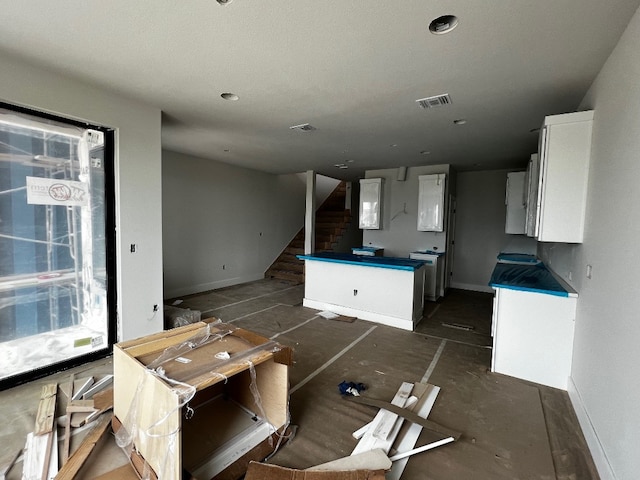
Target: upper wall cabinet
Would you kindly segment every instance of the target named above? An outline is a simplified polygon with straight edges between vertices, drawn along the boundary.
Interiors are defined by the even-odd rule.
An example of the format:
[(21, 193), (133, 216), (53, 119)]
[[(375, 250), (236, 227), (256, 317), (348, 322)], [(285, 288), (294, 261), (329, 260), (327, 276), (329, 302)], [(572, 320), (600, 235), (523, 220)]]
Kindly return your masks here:
[(583, 238), (592, 132), (593, 111), (580, 112), (546, 117), (540, 133), (538, 177), (538, 191), (536, 209), (536, 223), (533, 236), (537, 237), (538, 241), (550, 242), (581, 243)]
[(507, 174), (506, 195), (505, 194), (506, 214), (505, 233), (510, 234), (525, 234), (526, 206), (526, 199), (525, 188), (526, 172), (511, 172)]
[(382, 196), (383, 178), (371, 178), (369, 179), (360, 179), (360, 186), (359, 219), (359, 229), (371, 229), (373, 230), (381, 228), (382, 202)]
[(419, 175), (418, 213), (417, 230), (424, 231), (442, 232), (444, 229), (444, 208), (445, 190), (446, 174), (434, 174), (430, 175)]
[(532, 154), (527, 167), (525, 188), (527, 189), (526, 214), (525, 232), (527, 236), (534, 237), (535, 233), (537, 214), (538, 178), (539, 180), (539, 162), (537, 154)]

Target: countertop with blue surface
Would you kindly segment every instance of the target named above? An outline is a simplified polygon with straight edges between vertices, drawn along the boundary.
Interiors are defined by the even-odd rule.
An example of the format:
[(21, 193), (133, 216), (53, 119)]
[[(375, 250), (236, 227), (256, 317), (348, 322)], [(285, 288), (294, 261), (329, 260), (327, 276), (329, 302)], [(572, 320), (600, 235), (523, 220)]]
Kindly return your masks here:
[(386, 257), (364, 256), (345, 253), (325, 252), (322, 252), (311, 255), (297, 255), (297, 259), (320, 261), (372, 267), (411, 271), (415, 271), (424, 265), (426, 261), (420, 260), (415, 260), (407, 258)]
[(492, 273), (489, 285), (494, 288), (502, 288), (540, 293), (566, 297), (573, 296), (577, 297), (577, 293), (565, 282), (545, 266), (543, 262), (535, 264), (527, 264), (497, 263)]

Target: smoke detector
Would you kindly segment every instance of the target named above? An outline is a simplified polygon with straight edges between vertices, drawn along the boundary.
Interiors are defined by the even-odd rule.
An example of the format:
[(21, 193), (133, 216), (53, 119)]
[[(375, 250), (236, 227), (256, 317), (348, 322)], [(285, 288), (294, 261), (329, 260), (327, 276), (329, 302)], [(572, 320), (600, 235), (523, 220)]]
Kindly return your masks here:
[(296, 125), (288, 127), (293, 130), (310, 131), (316, 130), (317, 129), (308, 123), (303, 123), (305, 124)]
[(441, 94), (443, 95), (438, 95), (424, 98), (415, 100), (416, 102), (421, 108), (426, 109), (441, 106), (451, 105), (452, 101), (449, 94)]

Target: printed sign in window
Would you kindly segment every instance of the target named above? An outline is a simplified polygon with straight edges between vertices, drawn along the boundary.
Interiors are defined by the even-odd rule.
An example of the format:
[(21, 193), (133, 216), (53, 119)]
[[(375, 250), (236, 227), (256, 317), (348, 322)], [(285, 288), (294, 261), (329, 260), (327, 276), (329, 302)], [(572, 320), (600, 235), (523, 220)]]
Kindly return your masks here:
[(27, 204), (45, 205), (84, 206), (88, 205), (88, 187), (85, 183), (76, 181), (56, 179), (50, 179), (35, 177), (26, 177), (27, 193)]

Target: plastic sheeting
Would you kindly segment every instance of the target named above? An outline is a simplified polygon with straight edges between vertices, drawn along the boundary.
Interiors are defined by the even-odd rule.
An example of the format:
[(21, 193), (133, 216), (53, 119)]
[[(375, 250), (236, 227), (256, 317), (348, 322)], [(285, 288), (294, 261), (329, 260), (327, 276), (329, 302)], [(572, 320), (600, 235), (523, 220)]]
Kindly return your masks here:
[(554, 276), (546, 267), (542, 262), (534, 265), (529, 265), (498, 263), (494, 269), (489, 284), (492, 288), (504, 288), (541, 293), (560, 296), (569, 296), (569, 292)]
[(2, 214), (0, 231), (0, 344), (9, 354), (11, 364), (0, 366), (0, 379), (63, 361), (85, 353), (108, 347), (106, 240), (106, 213), (104, 133), (4, 109), (0, 109), (0, 210)]
[[(269, 444), (275, 454), (283, 440), (287, 438), (285, 434), (289, 426), (289, 413), (287, 407), (286, 423), (281, 429), (275, 429), (267, 417), (257, 385), (256, 371), (252, 359), (266, 352), (275, 353), (284, 348), (274, 340), (224, 356), (214, 356), (206, 363), (196, 366), (179, 379), (173, 378), (166, 372), (164, 366), (174, 361), (180, 361), (191, 351), (222, 340), (240, 330), (236, 327), (223, 324), (218, 320), (199, 329), (185, 341), (165, 348), (155, 359), (146, 362), (145, 373), (138, 383), (135, 394), (121, 428), (116, 433), (116, 443), (129, 457), (136, 446), (136, 441), (146, 442), (153, 438), (167, 437), (167, 449), (160, 471), (152, 472), (146, 461), (141, 476), (143, 480), (161, 479), (172, 479), (176, 464), (176, 446), (179, 441), (180, 428), (162, 434), (162, 425), (180, 409), (186, 419), (198, 417), (198, 410), (189, 406), (198, 391), (198, 386), (208, 379), (222, 381), (226, 384), (229, 380), (224, 372), (230, 371), (239, 366), (246, 366), (250, 373), (249, 390), (257, 408), (252, 414), (257, 419), (264, 419), (269, 427)], [(147, 428), (141, 430), (138, 421), (143, 409), (148, 408), (147, 399), (143, 398), (146, 383), (151, 381), (151, 377), (157, 377), (167, 384), (178, 400), (176, 406), (170, 411), (158, 412), (158, 419)], [(272, 437), (274, 433), (279, 440), (274, 444)]]

